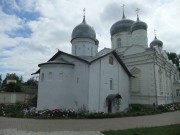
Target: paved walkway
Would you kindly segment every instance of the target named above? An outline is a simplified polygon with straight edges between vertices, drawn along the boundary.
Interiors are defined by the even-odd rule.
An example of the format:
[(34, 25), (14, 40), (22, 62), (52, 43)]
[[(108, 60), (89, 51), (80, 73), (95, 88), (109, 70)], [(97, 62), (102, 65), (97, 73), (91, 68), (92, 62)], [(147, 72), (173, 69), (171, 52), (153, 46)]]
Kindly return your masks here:
[[(82, 135), (86, 134), (87, 135), (100, 135), (100, 132), (94, 132), (96, 131), (111, 130), (124, 129), (140, 127), (147, 127), (165, 125), (176, 124), (180, 124), (180, 111), (176, 111), (174, 112), (170, 112), (161, 114), (145, 116), (131, 117), (118, 118), (106, 119), (68, 119), (44, 120), (30, 119), (26, 119), (10, 118), (0, 117), (0, 135), (5, 135), (5, 132), (8, 133), (9, 130), (15, 130), (11, 132), (14, 132), (19, 131), (18, 135), (19, 134), (21, 134), (20, 131), (26, 130), (28, 134), (31, 131), (35, 131), (34, 134), (32, 135), (36, 135), (35, 132), (40, 134), (40, 132), (50, 132), (53, 134), (51, 135), (56, 135), (57, 132), (53, 132), (56, 131), (62, 131), (57, 134), (62, 135), (59, 133), (64, 133), (68, 135), (76, 135), (74, 134)], [(69, 132), (71, 131), (77, 131), (75, 132)], [(82, 132), (85, 131), (87, 132)]]

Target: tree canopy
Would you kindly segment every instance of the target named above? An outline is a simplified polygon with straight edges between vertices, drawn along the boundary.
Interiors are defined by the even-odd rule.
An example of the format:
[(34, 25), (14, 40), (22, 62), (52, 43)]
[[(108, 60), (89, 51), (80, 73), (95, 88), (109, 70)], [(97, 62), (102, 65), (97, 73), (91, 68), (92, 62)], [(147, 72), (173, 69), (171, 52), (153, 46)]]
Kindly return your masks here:
[(28, 79), (27, 82), (24, 83), (24, 85), (29, 86), (37, 86), (38, 85), (38, 81), (36, 80), (32, 77), (33, 78)]
[[(21, 92), (21, 88), (23, 81), (22, 76), (20, 77), (14, 73), (10, 74), (8, 72), (5, 78), (2, 83), (2, 88), (6, 89), (5, 90), (5, 91), (10, 92)], [(7, 80), (16, 80), (16, 82), (11, 82), (7, 83)]]
[(180, 59), (180, 55), (175, 54), (177, 53), (171, 52), (169, 53), (167, 53), (169, 60), (172, 60), (173, 64), (175, 64), (177, 67), (178, 71), (180, 71), (179, 62)]

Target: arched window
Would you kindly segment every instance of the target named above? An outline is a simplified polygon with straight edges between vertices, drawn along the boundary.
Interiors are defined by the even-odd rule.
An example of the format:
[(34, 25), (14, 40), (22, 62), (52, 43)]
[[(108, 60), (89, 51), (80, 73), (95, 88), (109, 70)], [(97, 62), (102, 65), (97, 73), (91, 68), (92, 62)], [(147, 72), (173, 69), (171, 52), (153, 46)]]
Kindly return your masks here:
[(117, 48), (120, 48), (121, 46), (121, 39), (119, 37), (117, 40)]
[(113, 65), (113, 57), (111, 56), (109, 56), (109, 64)]
[(51, 80), (52, 80), (52, 72), (49, 72), (48, 79)]
[(180, 89), (177, 89), (176, 92), (176, 96), (180, 96)]
[(93, 47), (91, 47), (91, 56), (93, 56)]
[(75, 45), (75, 56), (76, 54), (76, 49), (77, 49)]
[(63, 73), (61, 73), (63, 72), (59, 73), (59, 80), (62, 81), (63, 79)]
[(44, 80), (44, 73), (42, 73), (41, 76), (41, 82), (45, 81)]

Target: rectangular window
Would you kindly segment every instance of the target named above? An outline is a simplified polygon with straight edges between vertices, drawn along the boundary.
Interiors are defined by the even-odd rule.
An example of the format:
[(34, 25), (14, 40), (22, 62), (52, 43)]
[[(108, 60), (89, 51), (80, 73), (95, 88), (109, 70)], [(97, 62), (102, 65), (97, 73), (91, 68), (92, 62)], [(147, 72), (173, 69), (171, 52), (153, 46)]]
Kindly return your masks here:
[(113, 90), (113, 79), (110, 79), (110, 90)]

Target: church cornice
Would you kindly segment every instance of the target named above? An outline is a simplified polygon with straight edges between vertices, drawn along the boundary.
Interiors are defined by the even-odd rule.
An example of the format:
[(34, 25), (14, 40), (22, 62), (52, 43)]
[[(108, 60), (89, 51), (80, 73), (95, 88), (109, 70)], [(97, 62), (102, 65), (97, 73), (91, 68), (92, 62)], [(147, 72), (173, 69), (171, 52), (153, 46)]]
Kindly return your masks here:
[(153, 62), (153, 53), (151, 52), (145, 52), (147, 53), (144, 52), (142, 53), (141, 53), (125, 56), (121, 58), (125, 61), (126, 64), (135, 63), (146, 63)]
[(177, 70), (175, 66), (174, 65), (170, 63), (170, 61), (165, 58), (161, 55), (156, 52), (155, 53), (155, 58), (156, 56), (155, 60), (157, 60), (155, 62), (160, 66), (164, 68), (167, 68), (173, 70), (171, 69), (176, 70)]

